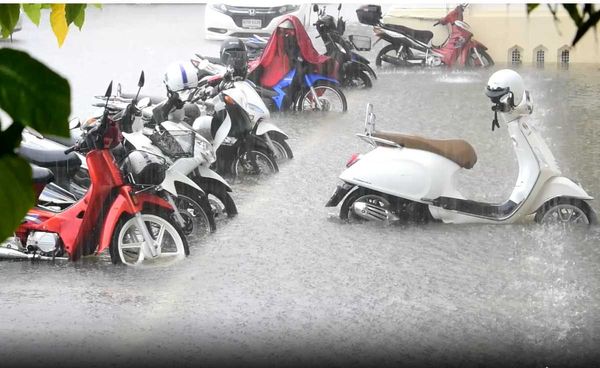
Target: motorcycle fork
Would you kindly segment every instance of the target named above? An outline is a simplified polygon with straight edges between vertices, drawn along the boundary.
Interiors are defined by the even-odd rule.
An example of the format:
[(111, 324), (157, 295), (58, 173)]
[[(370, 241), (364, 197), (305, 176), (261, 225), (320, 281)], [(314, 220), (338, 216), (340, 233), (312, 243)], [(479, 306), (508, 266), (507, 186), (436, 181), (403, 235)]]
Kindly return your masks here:
[(281, 157), (278, 157), (278, 152), (275, 148), (271, 138), (268, 132), (267, 132), (262, 136), (264, 136), (267, 143), (267, 144), (273, 153), (273, 154), (277, 160), (278, 159)]
[(174, 201), (173, 196), (169, 193), (165, 191), (164, 193), (167, 201), (170, 204), (174, 211), (174, 216), (176, 220), (182, 228), (185, 228), (185, 221)]
[(473, 47), (473, 51), (474, 51), (479, 61), (481, 66), (484, 67), (483, 61), (476, 47)]

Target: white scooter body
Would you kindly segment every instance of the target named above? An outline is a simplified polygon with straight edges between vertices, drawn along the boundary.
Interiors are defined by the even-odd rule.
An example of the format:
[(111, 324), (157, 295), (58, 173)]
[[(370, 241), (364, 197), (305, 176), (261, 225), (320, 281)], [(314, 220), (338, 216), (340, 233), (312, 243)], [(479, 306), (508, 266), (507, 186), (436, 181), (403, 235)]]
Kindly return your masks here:
[[(426, 151), (402, 147), (370, 136), (374, 128), (373, 115), (367, 123), (367, 134), (362, 137), (366, 140), (377, 144), (376, 148), (364, 155), (341, 174), (339, 178), (345, 182), (394, 196), (429, 205), (429, 210), (433, 217), (446, 223), (513, 223), (533, 214), (546, 202), (557, 197), (567, 197), (585, 200), (593, 199), (581, 187), (562, 175), (552, 153), (534, 128), (526, 123), (522, 117), (523, 113), (516, 110), (513, 114), (498, 113), (502, 122), (506, 123), (516, 153), (519, 166), (519, 174), (513, 191), (509, 199), (517, 205), (506, 214), (493, 218), (475, 214), (445, 209), (433, 203), (436, 198), (443, 197), (465, 199), (456, 188), (456, 175), (462, 168), (454, 162), (442, 156)], [(530, 110), (530, 105), (521, 108)]]

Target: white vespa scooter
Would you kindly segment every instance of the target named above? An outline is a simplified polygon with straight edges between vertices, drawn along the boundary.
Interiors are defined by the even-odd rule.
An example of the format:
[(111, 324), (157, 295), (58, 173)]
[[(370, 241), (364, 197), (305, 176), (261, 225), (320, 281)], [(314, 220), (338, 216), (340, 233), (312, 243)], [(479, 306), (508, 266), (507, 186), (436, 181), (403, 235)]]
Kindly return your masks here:
[(516, 184), (508, 200), (499, 204), (483, 203), (465, 199), (455, 187), (455, 175), (462, 169), (471, 169), (478, 159), (472, 146), (464, 140), (436, 140), (396, 133), (376, 131), (372, 105), (368, 104), (365, 125), (365, 134), (356, 134), (376, 148), (366, 154), (352, 157), (340, 177), (342, 181), (326, 206), (335, 207), (343, 200), (340, 211), (340, 217), (345, 220), (356, 219), (390, 222), (402, 220), (419, 222), (433, 220), (449, 223), (514, 223), (533, 217), (538, 223), (576, 223), (597, 224), (596, 214), (587, 202), (592, 199), (581, 187), (562, 175), (550, 150), (534, 128), (526, 123), (524, 117), (532, 113), (533, 105), (520, 76), (512, 70), (502, 70), (493, 74), (488, 82), (486, 94), (493, 102), (496, 115), (493, 124), (498, 127), (498, 120), (507, 125), (519, 165), (519, 172)]

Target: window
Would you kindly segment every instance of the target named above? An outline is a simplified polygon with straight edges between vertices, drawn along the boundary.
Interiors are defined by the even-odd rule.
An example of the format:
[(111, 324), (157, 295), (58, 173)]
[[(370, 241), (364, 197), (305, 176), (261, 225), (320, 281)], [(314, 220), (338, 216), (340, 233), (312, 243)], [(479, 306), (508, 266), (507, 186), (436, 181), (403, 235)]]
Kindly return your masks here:
[(509, 49), (508, 54), (508, 63), (511, 65), (518, 65), (522, 64), (522, 53), (523, 49), (516, 45)]
[(561, 53), (560, 57), (561, 59), (561, 64), (566, 65), (570, 64), (569, 63), (569, 57), (570, 55), (569, 50), (562, 50)]
[(532, 60), (534, 65), (539, 68), (543, 68), (546, 60), (547, 50), (548, 52), (547, 48), (542, 45), (538, 45), (533, 51)]
[(557, 50), (559, 51), (557, 53), (558, 59), (557, 61), (560, 67), (568, 67), (571, 61), (570, 48), (570, 47), (566, 45)]

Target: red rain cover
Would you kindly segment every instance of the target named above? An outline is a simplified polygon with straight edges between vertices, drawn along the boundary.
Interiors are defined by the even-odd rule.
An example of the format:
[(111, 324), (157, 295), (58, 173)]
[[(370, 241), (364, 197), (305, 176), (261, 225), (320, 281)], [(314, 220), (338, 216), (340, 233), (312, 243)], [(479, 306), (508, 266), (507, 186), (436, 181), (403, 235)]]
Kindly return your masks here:
[[(291, 68), (288, 57), (285, 53), (284, 48), (283, 36), (279, 35), (276, 28), (269, 40), (260, 58), (249, 63), (249, 74), (262, 71), (258, 82), (262, 86), (270, 88), (276, 84), (288, 73)], [(300, 52), (303, 59), (307, 62), (315, 66), (318, 71), (322, 65), (330, 61), (329, 57), (318, 53), (315, 49), (304, 27), (298, 18), (293, 15), (287, 15), (279, 24), (288, 20), (291, 21), (295, 29), (296, 40), (300, 48)]]

